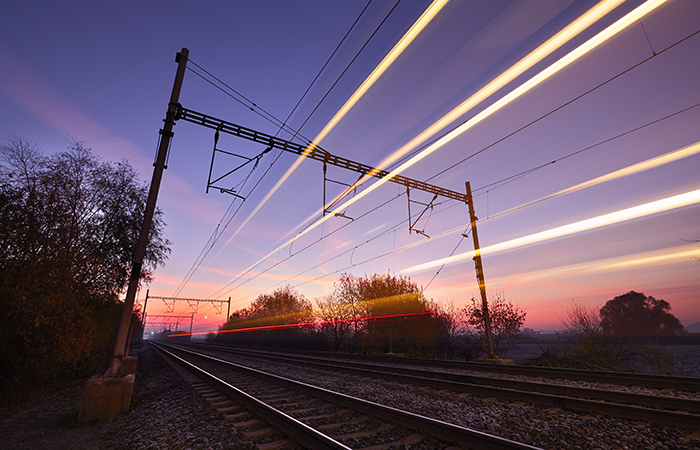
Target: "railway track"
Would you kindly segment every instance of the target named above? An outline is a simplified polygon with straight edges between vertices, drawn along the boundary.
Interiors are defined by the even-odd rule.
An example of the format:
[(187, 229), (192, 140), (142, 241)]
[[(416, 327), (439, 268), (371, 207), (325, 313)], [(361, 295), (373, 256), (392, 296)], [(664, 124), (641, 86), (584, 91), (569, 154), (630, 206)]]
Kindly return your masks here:
[[(643, 394), (584, 387), (569, 386), (537, 382), (479, 376), (437, 370), (426, 370), (386, 363), (384, 358), (371, 358), (373, 362), (323, 358), (317, 355), (286, 355), (274, 352), (229, 348), (225, 346), (200, 345), (196, 346), (214, 351), (260, 358), (324, 370), (356, 375), (393, 382), (443, 389), (487, 397), (494, 397), (519, 402), (524, 402), (569, 410), (680, 427), (700, 428), (700, 400), (674, 397), (668, 390), (651, 394)], [(659, 383), (665, 377), (656, 376), (646, 377), (634, 374), (637, 385), (651, 387), (671, 385), (686, 391), (697, 391), (700, 380), (680, 377), (666, 377), (667, 383)], [(616, 383), (620, 378), (630, 374), (609, 374), (607, 379), (602, 377), (603, 373), (596, 373), (596, 382)], [(584, 371), (566, 371), (572, 373), (573, 378), (591, 378), (591, 374)], [(528, 375), (536, 374), (540, 377), (548, 371), (538, 368), (525, 368)], [(403, 358), (393, 358), (392, 363), (403, 362)], [(506, 368), (511, 373), (519, 368), (511, 366)], [(495, 371), (503, 367), (490, 365)]]
[[(445, 369), (463, 370), (473, 372), (494, 373), (506, 375), (526, 376), (550, 379), (562, 379), (598, 383), (605, 383), (661, 389), (670, 389), (694, 392), (700, 392), (700, 378), (599, 371), (533, 366), (492, 364), (485, 362), (452, 361), (378, 355), (345, 354), (314, 351), (295, 350), (291, 353), (297, 356), (330, 360), (355, 361), (360, 362), (397, 364)], [(201, 348), (235, 349), (241, 351), (261, 351), (257, 350), (212, 344), (187, 344), (197, 346)], [(273, 353), (290, 354), (290, 352), (282, 352), (265, 349), (264, 353)]]
[[(238, 428), (254, 427), (248, 433), (251, 437), (273, 435), (257, 447), (263, 450), (299, 446), (304, 448), (335, 449), (361, 448), (375, 450), (417, 445), (426, 449), (441, 449), (452, 448), (504, 450), (509, 449), (537, 449), (531, 446), (451, 424), (296, 381), (247, 367), (184, 348), (152, 343), (155, 347), (182, 366), (200, 381), (193, 381), (193, 386), (205, 395)], [(285, 436), (278, 439), (275, 434)]]

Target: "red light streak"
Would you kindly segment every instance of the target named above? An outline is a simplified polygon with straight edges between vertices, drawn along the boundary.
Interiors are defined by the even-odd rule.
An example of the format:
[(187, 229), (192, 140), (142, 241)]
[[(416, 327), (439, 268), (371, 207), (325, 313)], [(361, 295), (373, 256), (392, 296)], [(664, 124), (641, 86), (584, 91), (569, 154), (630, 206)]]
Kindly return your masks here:
[[(252, 327), (243, 328), (228, 330), (220, 330), (216, 333), (232, 333), (256, 331), (263, 331), (283, 329), (305, 328), (327, 324), (335, 324), (346, 323), (364, 320), (381, 321), (388, 320), (396, 318), (414, 316), (432, 314), (436, 311), (426, 311), (424, 312), (408, 313), (377, 316), (372, 316), (356, 318), (315, 322), (310, 322), (291, 324), (286, 324)], [(207, 332), (170, 334), (168, 337), (179, 337), (211, 334), (211, 330)]]

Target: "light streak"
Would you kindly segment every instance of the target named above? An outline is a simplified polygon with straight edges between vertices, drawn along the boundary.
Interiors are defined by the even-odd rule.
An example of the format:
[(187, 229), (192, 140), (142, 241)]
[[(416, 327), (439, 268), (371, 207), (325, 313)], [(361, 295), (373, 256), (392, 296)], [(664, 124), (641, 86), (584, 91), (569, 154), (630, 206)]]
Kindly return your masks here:
[(228, 240), (222, 248), (229, 244), (230, 242), (274, 194), (299, 166), (313, 148), (318, 145), (357, 102), (371, 87), (432, 20), (446, 4), (450, 0), (435, 0), (404, 35), (367, 78), (314, 139), (312, 144), (305, 150), (304, 154), (298, 157), (285, 173), (270, 190)]
[[(442, 129), (462, 116), (512, 81), (590, 26), (625, 1), (623, 0), (604, 0), (575, 20), (486, 85), (414, 138), (379, 163), (375, 168), (384, 169), (436, 134)], [(348, 192), (372, 178), (376, 171), (372, 171), (356, 182), (337, 198), (323, 207), (328, 209)], [(316, 212), (301, 224), (308, 222), (319, 214)], [(398, 173), (399, 169), (393, 172)], [(382, 180), (378, 185), (386, 180)]]
[[(481, 248), (481, 254), (492, 254), (554, 239), (596, 229), (601, 227), (615, 224), (695, 204), (700, 203), (700, 188), (685, 193), (625, 209), (532, 234), (500, 243)], [(475, 251), (471, 251), (449, 257), (410, 267), (398, 273), (413, 273), (437, 267), (447, 262), (453, 263), (474, 257)]]
[[(601, 176), (584, 182), (520, 205), (495, 214), (490, 216), (486, 220), (490, 220), (532, 205), (563, 195), (608, 181), (649, 170), (700, 153), (700, 141), (685, 147), (641, 162)], [(441, 237), (464, 229), (468, 225), (463, 225), (435, 236), (436, 237)]]
[(661, 155), (610, 173), (557, 192), (546, 197), (549, 198), (554, 197), (614, 179), (623, 177), (641, 172), (691, 156), (700, 153), (700, 141), (684, 148)]
[[(500, 99), (446, 135), (381, 179), (343, 204), (344, 209), (367, 195), (397, 174), (408, 168), (437, 150), (474, 126), (534, 88), (585, 55), (649, 13), (666, 2), (668, 0), (649, 0), (626, 15), (558, 60)], [(285, 246), (322, 224), (332, 216), (332, 214), (323, 217), (273, 250), (264, 257), (247, 268), (244, 272), (250, 270)], [(320, 211), (317, 211), (302, 223), (305, 223), (317, 216)]]
[[(495, 214), (479, 222), (479, 223), (497, 218), (504, 215), (547, 200), (582, 189), (629, 175), (635, 174), (700, 153), (700, 141), (683, 148), (632, 165), (627, 167), (601, 176), (562, 190), (557, 192)], [(430, 237), (434, 241), (437, 239), (463, 230), (470, 224), (462, 224), (462, 225), (435, 235)], [(399, 248), (395, 251), (400, 251), (426, 243), (429, 240), (416, 241)], [(252, 268), (281, 248), (280, 246), (265, 257), (244, 271), (245, 272), (252, 270)], [(294, 240), (296, 236), (284, 244), (286, 245)]]
[[(356, 202), (393, 177), (443, 146), (552, 76), (589, 52), (668, 0), (650, 0), (614, 23), (575, 49), (463, 124), (381, 179), (343, 204), (344, 208)], [(481, 101), (572, 38), (574, 32), (579, 33), (584, 25), (588, 26), (612, 8), (618, 5), (616, 1), (596, 6), (527, 56), (510, 69), (483, 88), (438, 122), (443, 126), (457, 118), (458, 109), (462, 115), (476, 105), (476, 100)], [(329, 215), (322, 218), (309, 227), (281, 245), (262, 260), (289, 244), (292, 240), (305, 234), (328, 220), (333, 215)], [(418, 144), (417, 138), (407, 144), (381, 163), (388, 164), (404, 154)], [(432, 126), (420, 135), (424, 139), (438, 131)], [(318, 215), (320, 210), (313, 213), (302, 223), (306, 223)], [(367, 176), (360, 181), (366, 180)]]
[(691, 253), (698, 249), (694, 243), (680, 246), (644, 252), (565, 266), (522, 273), (491, 279), (491, 286), (504, 287), (524, 286), (544, 280), (550, 280), (559, 279), (600, 272), (608, 273), (617, 271), (669, 264), (676, 264), (688, 260)]
[(380, 162), (378, 167), (383, 169), (417, 147), (420, 143), (424, 142), (448, 125), (453, 122), (509, 83), (576, 36), (625, 1), (623, 0), (607, 0), (599, 3), (567, 26), (541, 45), (490, 82), (428, 128), (392, 154)]
[[(275, 325), (261, 326), (224, 330), (218, 330), (217, 333), (233, 333), (246, 332), (263, 331), (284, 329), (305, 328), (313, 327), (326, 324), (348, 323), (368, 320), (376, 321), (380, 321), (413, 316), (427, 315), (435, 313), (435, 311), (426, 311), (422, 312), (396, 314), (345, 319), (323, 321)], [(201, 335), (205, 335), (210, 333), (214, 330), (209, 331), (190, 333), (172, 334), (167, 337), (177, 337)]]
[(599, 46), (664, 3), (669, 0), (649, 0), (573, 50), (488, 107), (447, 134), (400, 166), (389, 174), (378, 181), (343, 204), (343, 209), (359, 200), (392, 178), (439, 149), (459, 136), (542, 83)]

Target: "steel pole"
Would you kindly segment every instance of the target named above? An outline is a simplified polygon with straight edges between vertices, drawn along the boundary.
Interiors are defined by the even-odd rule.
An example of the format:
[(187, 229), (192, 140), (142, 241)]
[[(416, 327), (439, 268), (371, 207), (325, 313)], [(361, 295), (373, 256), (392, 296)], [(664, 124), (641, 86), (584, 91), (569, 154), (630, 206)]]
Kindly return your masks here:
[(482, 301), (482, 311), (489, 350), (488, 359), (498, 359), (498, 356), (494, 352), (492, 332), (485, 285), (485, 281), (476, 224), (477, 220), (473, 204), (473, 200), (470, 183), (466, 182), (467, 201), (470, 217), (472, 235), (475, 253), (474, 258), (476, 273)]
[(167, 154), (173, 134), (172, 130), (175, 122), (175, 114), (179, 98), (189, 52), (187, 48), (183, 48), (176, 56), (178, 66), (163, 128), (160, 132), (161, 138), (156, 159), (142, 226), (130, 277), (114, 350), (109, 369), (103, 376), (112, 377), (120, 375), (122, 358), (135, 297), (138, 287), (149, 234)]

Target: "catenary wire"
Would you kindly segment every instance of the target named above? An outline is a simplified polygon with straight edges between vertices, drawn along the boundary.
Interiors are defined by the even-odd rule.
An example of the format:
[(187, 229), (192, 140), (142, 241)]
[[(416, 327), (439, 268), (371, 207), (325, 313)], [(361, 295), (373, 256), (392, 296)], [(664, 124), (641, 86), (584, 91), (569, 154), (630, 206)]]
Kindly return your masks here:
[[(429, 181), (449, 171), (480, 154), (520, 132), (578, 100), (622, 76), (655, 58), (672, 48), (700, 33), (700, 29), (660, 51), (606, 80), (594, 87), (541, 116), (488, 145), (430, 177), (425, 181)], [(411, 152), (414, 154), (417, 152)]]
[[(220, 233), (216, 233), (224, 219), (237, 199), (233, 199), (231, 203), (222, 217), (212, 235), (205, 245), (173, 296), (177, 296), (187, 284), (223, 233), (227, 228), (242, 206), (245, 201), (245, 198), (233, 213)], [(349, 29), (324, 64), (302, 96), (285, 120), (280, 124), (276, 135), (286, 128), (290, 128), (286, 124), (311, 89), (343, 43), (349, 35), (372, 2), (372, 0), (369, 0)], [(213, 78), (234, 93), (245, 100), (245, 102), (215, 84), (202, 75), (190, 68), (191, 71), (209, 83), (243, 105), (247, 107), (246, 102), (257, 108), (257, 104), (240, 93), (199, 65), (195, 61), (187, 60), (190, 62), (208, 75)], [(274, 159), (267, 169), (247, 194), (246, 198), (255, 190), (281, 156), (281, 151)], [(354, 61), (357, 56), (357, 54), (334, 84), (336, 84)], [(296, 130), (290, 129), (293, 133), (288, 130), (293, 136), (292, 140), (300, 133), (301, 129)], [(258, 108), (273, 118), (274, 121), (281, 122), (277, 118), (270, 114), (262, 108)], [(244, 181), (244, 185), (252, 173), (252, 171)], [(251, 110), (255, 111), (252, 107)], [(310, 114), (307, 121), (311, 116)]]
[(311, 117), (321, 105), (325, 100), (341, 79), (373, 38), (389, 17), (399, 4), (402, 0), (398, 0), (395, 4), (376, 28), (363, 45), (355, 55), (326, 93), (317, 104), (315, 108), (311, 112), (304, 121), (299, 128), (301, 131)]
[[(552, 114), (560, 109), (577, 100), (598, 88), (626, 73), (653, 58), (653, 57), (648, 58), (626, 70), (620, 73), (598, 86), (584, 93), (570, 101), (553, 110), (529, 124), (513, 132), (501, 139), (486, 147), (462, 161), (453, 166), (446, 169), (430, 178), (431, 179), (441, 174), (457, 165), (462, 163), (468, 159), (484, 151), (520, 131), (542, 119)], [(698, 31), (673, 44), (660, 52), (657, 55), (664, 52), (674, 46), (677, 45), (695, 35), (700, 31)], [(478, 189), (484, 189), (483, 187)]]
[[(368, 240), (323, 261), (272, 286), (274, 287), (305, 274), (312, 270), (339, 258), (348, 253), (353, 252), (358, 248), (370, 243), (376, 239), (393, 231), (404, 224), (407, 220), (403, 220), (398, 224), (382, 231)], [(696, 107), (700, 105), (698, 104), (682, 110), (602, 141), (586, 148), (572, 153), (564, 157), (565, 158), (578, 154), (585, 150), (596, 147), (654, 124)], [(345, 267), (317, 278), (295, 285), (297, 286), (329, 276), (352, 267), (410, 248), (428, 241), (428, 238), (393, 250), (357, 263), (353, 263)], [(544, 201), (574, 191), (567, 190), (502, 212), (480, 221), (484, 222)], [(241, 286), (251, 280), (275, 267), (280, 263), (286, 261), (319, 242), (322, 238), (313, 242), (284, 260), (255, 275), (244, 282), (229, 289), (227, 293)], [(448, 230), (432, 237), (432, 239), (443, 237), (458, 231), (464, 227), (460, 227)], [(439, 273), (447, 262), (445, 261), (424, 289), (428, 287)], [(441, 213), (458, 205), (458, 203), (454, 203), (435, 214)], [(462, 235), (457, 245), (450, 255), (451, 257), (464, 239), (464, 235)], [(249, 270), (230, 283), (226, 287), (230, 286), (251, 271)], [(387, 203), (401, 197), (401, 193), (378, 207), (383, 207)], [(239, 299), (239, 301), (269, 289), (269, 288)], [(474, 197), (478, 197), (486, 193), (483, 192)], [(481, 191), (486, 187), (480, 187)]]

